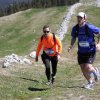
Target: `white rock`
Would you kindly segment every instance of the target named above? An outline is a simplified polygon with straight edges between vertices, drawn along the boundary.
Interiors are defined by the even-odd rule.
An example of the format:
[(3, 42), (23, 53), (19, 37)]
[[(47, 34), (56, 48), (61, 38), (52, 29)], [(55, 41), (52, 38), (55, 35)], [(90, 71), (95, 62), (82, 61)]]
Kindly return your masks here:
[(32, 64), (32, 62), (28, 59), (24, 58), (23, 61), (27, 64)]
[(35, 60), (36, 56), (36, 51), (34, 51), (30, 53), (30, 57), (34, 58)]
[(13, 53), (14, 54), (9, 55), (4, 57), (4, 61), (3, 66), (5, 68), (10, 66), (14, 63), (23, 64), (32, 64), (30, 60), (24, 57), (20, 56), (17, 55)]
[(3, 67), (4, 68), (6, 68), (10, 66), (10, 63), (8, 62), (4, 62)]

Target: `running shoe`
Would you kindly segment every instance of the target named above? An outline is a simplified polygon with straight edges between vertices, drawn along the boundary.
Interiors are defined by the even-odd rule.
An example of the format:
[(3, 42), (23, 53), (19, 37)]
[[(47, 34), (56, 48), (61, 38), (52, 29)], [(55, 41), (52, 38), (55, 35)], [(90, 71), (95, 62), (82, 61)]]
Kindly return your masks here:
[(51, 85), (52, 84), (51, 80), (47, 82), (46, 85)]
[(100, 78), (100, 73), (98, 69), (99, 68), (95, 68), (96, 72), (96, 74), (94, 74), (94, 78), (96, 82), (98, 82)]
[(89, 90), (93, 90), (93, 84), (91, 83), (87, 83), (89, 84), (84, 85), (84, 88)]

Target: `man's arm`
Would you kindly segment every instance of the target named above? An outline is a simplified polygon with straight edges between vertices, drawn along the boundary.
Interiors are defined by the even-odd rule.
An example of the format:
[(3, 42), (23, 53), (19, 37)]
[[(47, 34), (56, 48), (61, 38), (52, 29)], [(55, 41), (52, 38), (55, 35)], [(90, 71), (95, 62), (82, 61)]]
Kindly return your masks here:
[(59, 38), (56, 36), (56, 42), (58, 46), (58, 50), (57, 55), (58, 61), (60, 58), (60, 57), (62, 50), (62, 44)]
[(76, 41), (77, 36), (76, 36), (75, 32), (76, 34), (76, 27), (75, 25), (72, 29), (71, 35), (72, 39), (71, 37), (71, 42), (69, 48), (68, 49), (68, 53), (72, 48), (73, 46)]
[(100, 44), (100, 32), (98, 35), (98, 39), (97, 44)]
[(68, 52), (71, 52), (69, 51), (73, 48), (73, 44), (74, 45), (76, 41), (76, 37), (72, 37), (70, 47), (69, 45)]
[(93, 25), (89, 25), (89, 30), (93, 32), (92, 33), (97, 35), (98, 40), (96, 45), (96, 49), (99, 50), (100, 50), (100, 28), (97, 27)]
[(100, 51), (100, 32), (98, 35), (98, 40), (96, 46), (97, 51)]
[(95, 26), (91, 24), (89, 26), (88, 24), (88, 28), (91, 33), (92, 31), (92, 34), (96, 35), (98, 38), (97, 44), (98, 43), (100, 42), (100, 28)]
[(35, 58), (36, 62), (38, 61), (38, 57), (41, 49), (42, 48), (42, 44), (41, 39), (38, 44), (38, 46), (36, 52), (36, 60)]

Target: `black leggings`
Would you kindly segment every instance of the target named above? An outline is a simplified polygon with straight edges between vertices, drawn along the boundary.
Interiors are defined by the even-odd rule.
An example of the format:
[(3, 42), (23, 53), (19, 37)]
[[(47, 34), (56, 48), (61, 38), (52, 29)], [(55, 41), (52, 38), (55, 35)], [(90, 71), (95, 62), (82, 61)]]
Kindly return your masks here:
[(46, 74), (48, 81), (51, 79), (51, 74), (50, 67), (50, 63), (51, 61), (52, 69), (52, 76), (53, 78), (56, 74), (57, 70), (57, 65), (58, 61), (57, 56), (52, 56), (52, 57), (47, 55), (44, 51), (43, 54), (41, 56), (43, 62), (45, 65), (46, 69), (45, 73), (46, 71)]

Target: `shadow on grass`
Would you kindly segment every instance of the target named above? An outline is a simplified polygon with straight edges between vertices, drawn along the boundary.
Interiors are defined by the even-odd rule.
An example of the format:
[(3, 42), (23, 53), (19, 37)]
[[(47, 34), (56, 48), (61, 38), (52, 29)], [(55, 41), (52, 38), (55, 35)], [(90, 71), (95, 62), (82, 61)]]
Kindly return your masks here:
[(69, 88), (84, 88), (81, 86), (68, 86), (70, 87), (66, 87)]
[(29, 87), (28, 90), (32, 91), (36, 91), (34, 92), (39, 91), (45, 91), (49, 89), (50, 88), (35, 88)]
[(84, 88), (81, 86), (56, 86), (62, 88), (68, 88), (66, 89), (71, 88), (69, 89), (74, 88)]
[(72, 89), (71, 88), (73, 89), (74, 88), (83, 88), (83, 86), (74, 85), (70, 86), (65, 86), (67, 85), (63, 86), (65, 85), (60, 85), (55, 87), (65, 88), (69, 89), (68, 88)]
[(20, 77), (21, 79), (26, 80), (32, 81), (36, 83), (39, 83), (39, 81), (27, 78)]

